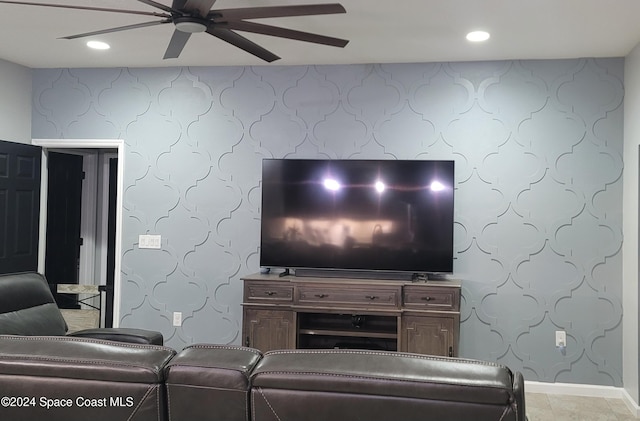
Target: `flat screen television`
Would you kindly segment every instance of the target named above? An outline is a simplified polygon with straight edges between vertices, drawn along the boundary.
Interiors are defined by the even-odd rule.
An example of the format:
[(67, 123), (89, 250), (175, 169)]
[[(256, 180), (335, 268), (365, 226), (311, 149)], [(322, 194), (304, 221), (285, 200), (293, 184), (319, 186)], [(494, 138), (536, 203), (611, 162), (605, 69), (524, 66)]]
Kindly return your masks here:
[(442, 160), (357, 160), (263, 159), (260, 264), (263, 268), (296, 269), (296, 274), (302, 269), (329, 271), (408, 273), (417, 274), (448, 273), (453, 271), (454, 191), (454, 161)]

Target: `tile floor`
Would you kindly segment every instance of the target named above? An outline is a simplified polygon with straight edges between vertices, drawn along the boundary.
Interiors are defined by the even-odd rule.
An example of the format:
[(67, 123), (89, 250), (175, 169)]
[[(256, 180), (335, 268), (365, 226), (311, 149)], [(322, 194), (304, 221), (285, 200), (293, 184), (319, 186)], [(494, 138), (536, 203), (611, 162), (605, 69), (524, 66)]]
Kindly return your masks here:
[(538, 393), (526, 393), (525, 399), (528, 421), (637, 421), (622, 399), (598, 398), (552, 394)]

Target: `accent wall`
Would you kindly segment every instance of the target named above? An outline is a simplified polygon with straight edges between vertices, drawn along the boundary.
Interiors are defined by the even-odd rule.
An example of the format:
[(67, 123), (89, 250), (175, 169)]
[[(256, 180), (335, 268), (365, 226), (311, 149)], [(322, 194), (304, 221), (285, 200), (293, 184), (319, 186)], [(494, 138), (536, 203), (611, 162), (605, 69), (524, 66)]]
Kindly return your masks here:
[[(33, 71), (32, 137), (62, 139), (125, 139), (125, 164), (120, 325), (162, 330), (167, 344), (176, 348), (195, 342), (241, 344), (241, 276), (258, 271), (262, 158), (454, 159), (456, 163), (454, 277), (463, 280), (460, 350), (463, 357), (496, 361), (523, 372), (527, 380), (622, 386), (622, 283), (623, 59), (584, 59), (580, 60), (517, 61), (334, 66), (71, 69), (41, 69)], [(138, 234), (162, 234), (161, 250), (138, 249)], [(555, 330), (567, 331), (567, 349), (555, 348)], [(172, 327), (172, 312), (183, 312), (183, 326)]]

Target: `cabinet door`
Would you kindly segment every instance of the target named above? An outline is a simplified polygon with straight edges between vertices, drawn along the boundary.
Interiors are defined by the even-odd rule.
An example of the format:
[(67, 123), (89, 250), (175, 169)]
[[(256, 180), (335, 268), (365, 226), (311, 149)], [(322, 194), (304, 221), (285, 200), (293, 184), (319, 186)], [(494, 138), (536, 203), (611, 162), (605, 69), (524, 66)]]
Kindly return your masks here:
[(441, 356), (457, 356), (457, 346), (456, 341), (457, 335), (456, 328), (457, 324), (454, 316), (429, 315), (415, 316), (411, 316), (407, 315), (402, 317), (402, 345), (403, 351), (407, 352)]
[(243, 331), (244, 345), (256, 348), (263, 352), (280, 349), (295, 349), (295, 336), (294, 315), (293, 311), (287, 310), (257, 309), (249, 308), (245, 308), (243, 316)]

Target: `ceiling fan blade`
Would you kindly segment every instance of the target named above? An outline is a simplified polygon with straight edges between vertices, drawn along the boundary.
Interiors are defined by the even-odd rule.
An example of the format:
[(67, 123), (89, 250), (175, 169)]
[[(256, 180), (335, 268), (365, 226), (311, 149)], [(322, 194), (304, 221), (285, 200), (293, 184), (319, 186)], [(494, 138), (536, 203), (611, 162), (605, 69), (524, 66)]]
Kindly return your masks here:
[(30, 2), (6, 1), (0, 1), (0, 3), (5, 4), (21, 5), (38, 6), (69, 9), (80, 10), (96, 11), (109, 12), (131, 14), (150, 16), (161, 17), (167, 18), (171, 16), (163, 13), (128, 10), (119, 9), (103, 8), (95, 7), (77, 6), (57, 4), (38, 3)]
[(237, 30), (296, 40), (338, 47), (345, 47), (349, 41), (347, 40), (336, 38), (284, 28), (252, 22), (238, 21), (231, 21), (226, 23), (218, 24), (233, 30)]
[(179, 10), (151, 0), (137, 0), (140, 2), (148, 5), (165, 11), (172, 14), (177, 14), (182, 15), (183, 13)]
[(149, 22), (136, 24), (113, 28), (95, 31), (64, 37), (60, 37), (63, 39), (75, 39), (85, 37), (110, 33), (140, 28), (153, 26), (167, 23), (171, 23), (170, 18), (165, 20), (157, 21), (153, 21)]
[(230, 20), (237, 20), (282, 17), (316, 15), (346, 13), (346, 11), (342, 5), (337, 3), (331, 4), (300, 5), (284, 6), (275, 6), (240, 8), (213, 10), (209, 13), (209, 17), (213, 18), (215, 22), (224, 22)]
[(176, 29), (173, 34), (169, 44), (165, 53), (163, 59), (176, 58), (180, 55), (191, 35), (191, 33), (180, 31)]
[(216, 0), (173, 0), (173, 4), (172, 6), (174, 9), (185, 10), (190, 12), (197, 11), (200, 17), (205, 17), (207, 16)]
[(206, 32), (243, 50), (268, 62), (272, 62), (281, 58), (244, 37), (226, 28), (220, 28), (213, 25), (210, 25)]

